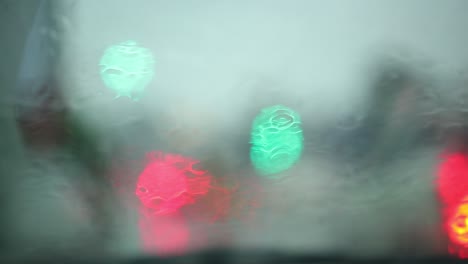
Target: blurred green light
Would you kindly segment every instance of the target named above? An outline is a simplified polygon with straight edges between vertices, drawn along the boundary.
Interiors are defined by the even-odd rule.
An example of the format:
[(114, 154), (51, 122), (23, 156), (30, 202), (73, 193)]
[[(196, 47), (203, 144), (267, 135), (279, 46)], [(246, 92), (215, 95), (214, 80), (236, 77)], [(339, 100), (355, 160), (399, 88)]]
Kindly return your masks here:
[(301, 119), (298, 113), (287, 107), (281, 105), (277, 105), (263, 109), (259, 115), (255, 119), (252, 126), (251, 135), (251, 144), (250, 157), (254, 167), (260, 175), (270, 178), (277, 178), (281, 176), (275, 175), (288, 169), (296, 163), (300, 159), (303, 148), (303, 134), (301, 126)]
[(123, 96), (128, 97), (136, 101), (140, 99), (146, 86), (150, 83), (154, 76), (154, 66), (155, 62), (151, 51), (138, 45), (135, 41), (127, 41), (125, 42), (111, 46), (106, 49), (100, 61), (100, 69), (101, 77), (105, 85), (116, 93), (116, 98)]

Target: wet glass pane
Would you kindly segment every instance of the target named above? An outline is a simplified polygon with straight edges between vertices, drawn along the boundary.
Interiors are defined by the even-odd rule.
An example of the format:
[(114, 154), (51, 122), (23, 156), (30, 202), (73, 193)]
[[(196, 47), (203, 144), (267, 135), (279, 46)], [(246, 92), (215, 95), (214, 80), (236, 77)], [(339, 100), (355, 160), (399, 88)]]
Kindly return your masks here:
[(131, 0), (21, 0), (0, 2), (1, 32), (4, 58), (1, 64), (0, 117), (2, 158), (0, 192), (5, 203), (0, 248), (5, 255), (29, 259), (51, 255), (115, 257), (182, 256), (219, 248), (231, 250), (356, 257), (445, 256), (468, 258), (468, 86), (466, 26), (468, 2), (452, 0), (375, 1), (257, 0), (189, 0), (183, 1)]

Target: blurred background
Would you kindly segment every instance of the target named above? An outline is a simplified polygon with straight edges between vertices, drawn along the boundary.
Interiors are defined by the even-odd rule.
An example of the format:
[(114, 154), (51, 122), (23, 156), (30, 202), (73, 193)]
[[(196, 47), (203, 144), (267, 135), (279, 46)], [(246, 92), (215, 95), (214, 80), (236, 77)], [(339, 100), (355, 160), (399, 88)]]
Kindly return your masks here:
[[(116, 257), (181, 255), (217, 247), (253, 250), (276, 250), (289, 253), (332, 254), (369, 257), (382, 256), (405, 256), (460, 255), (466, 244), (449, 245), (455, 243), (446, 229), (446, 217), (437, 190), (438, 167), (446, 153), (466, 153), (468, 100), (468, 39), (466, 35), (468, 2), (461, 0), (328, 1), (302, 0), (249, 1), (69, 0), (0, 0), (3, 60), (0, 64), (0, 117), (2, 158), (0, 164), (2, 206), (0, 251), (3, 255), (28, 259), (47, 255)], [(263, 108), (283, 104), (300, 115), (303, 144), (300, 161), (274, 177), (266, 177), (257, 172), (250, 158), (252, 124)], [(145, 169), (155, 161), (153, 153), (164, 153), (160, 162), (179, 156), (195, 160), (183, 191), (188, 203), (169, 215), (158, 215), (154, 208), (146, 208), (136, 189)], [(123, 96), (103, 81), (107, 66), (123, 73), (125, 65), (103, 65), (101, 60), (110, 47), (121, 46), (131, 40), (150, 52), (154, 63), (149, 68), (154, 75), (138, 99)], [(157, 187), (176, 193), (177, 185), (168, 180)], [(197, 172), (202, 171), (209, 179), (209, 189), (203, 189)], [(163, 179), (170, 172), (154, 172)], [(456, 173), (468, 175), (463, 166)]]

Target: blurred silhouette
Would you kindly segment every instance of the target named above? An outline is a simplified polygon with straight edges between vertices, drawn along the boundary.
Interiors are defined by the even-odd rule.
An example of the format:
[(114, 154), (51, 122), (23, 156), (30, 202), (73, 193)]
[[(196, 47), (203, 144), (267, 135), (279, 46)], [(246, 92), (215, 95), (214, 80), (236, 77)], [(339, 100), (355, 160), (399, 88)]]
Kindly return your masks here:
[(331, 138), (331, 158), (340, 161), (344, 161), (350, 169), (349, 173), (354, 174), (353, 171), (369, 167), (377, 167), (381, 165), (390, 163), (396, 159), (402, 158), (409, 152), (418, 147), (423, 146), (431, 140), (431, 133), (424, 125), (424, 119), (421, 114), (424, 97), (424, 79), (420, 79), (411, 68), (401, 63), (389, 59), (388, 61), (382, 60), (374, 70), (369, 99), (364, 115), (356, 113), (339, 121), (338, 126), (334, 127), (331, 132), (326, 134)]

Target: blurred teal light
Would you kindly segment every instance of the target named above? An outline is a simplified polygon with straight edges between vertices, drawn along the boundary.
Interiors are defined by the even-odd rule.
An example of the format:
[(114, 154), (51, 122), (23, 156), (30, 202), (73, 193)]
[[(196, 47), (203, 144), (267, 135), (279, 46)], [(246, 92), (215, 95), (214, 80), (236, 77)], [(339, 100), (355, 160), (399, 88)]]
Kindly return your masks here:
[(253, 122), (251, 133), (251, 144), (250, 157), (256, 171), (261, 175), (270, 178), (279, 178), (278, 173), (282, 172), (290, 168), (300, 159), (303, 149), (303, 132), (301, 126), (301, 119), (298, 113), (287, 107), (280, 105), (276, 105), (263, 109)]
[(100, 71), (102, 80), (107, 87), (116, 93), (116, 98), (123, 97), (127, 97), (137, 101), (141, 98), (146, 87), (152, 80), (154, 76), (154, 67), (155, 61), (151, 51), (143, 47), (139, 46), (137, 42), (133, 41), (127, 41), (122, 43), (108, 47), (105, 51), (100, 61)]

